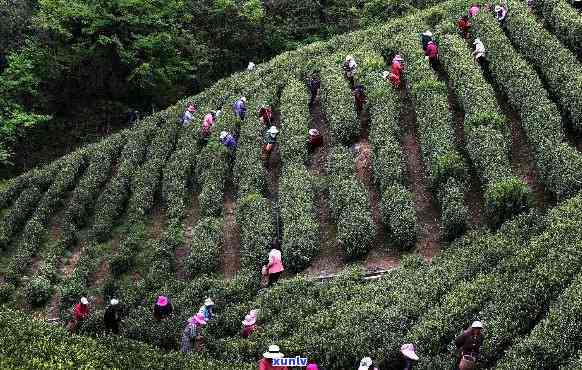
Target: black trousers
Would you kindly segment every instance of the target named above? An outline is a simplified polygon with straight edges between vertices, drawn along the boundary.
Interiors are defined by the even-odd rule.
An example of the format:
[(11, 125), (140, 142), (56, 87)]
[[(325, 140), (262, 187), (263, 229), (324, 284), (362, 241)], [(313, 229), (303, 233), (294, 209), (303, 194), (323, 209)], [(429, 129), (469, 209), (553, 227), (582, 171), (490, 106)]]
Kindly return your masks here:
[(270, 287), (278, 281), (282, 272), (278, 272), (276, 273), (272, 273), (268, 275), (268, 283), (267, 287)]

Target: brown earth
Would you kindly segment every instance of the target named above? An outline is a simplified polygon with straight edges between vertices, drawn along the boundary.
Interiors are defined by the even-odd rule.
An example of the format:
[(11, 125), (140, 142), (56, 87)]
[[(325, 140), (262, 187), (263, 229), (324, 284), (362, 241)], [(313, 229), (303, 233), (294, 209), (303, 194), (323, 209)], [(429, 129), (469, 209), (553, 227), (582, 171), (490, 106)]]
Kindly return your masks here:
[(236, 200), (233, 189), (234, 186), (229, 178), (224, 195), (224, 228), (222, 249), (220, 255), (220, 260), (221, 271), (224, 277), (228, 279), (233, 278), (240, 268), (240, 230), (235, 218)]
[(186, 280), (190, 277), (185, 267), (185, 262), (189, 257), (191, 253), (191, 243), (193, 235), (192, 236), (193, 229), (200, 219), (200, 211), (198, 193), (194, 192), (191, 196), (191, 205), (187, 212), (187, 217), (185, 221), (185, 230), (184, 232), (185, 240), (184, 244), (175, 250), (176, 270), (177, 279)]

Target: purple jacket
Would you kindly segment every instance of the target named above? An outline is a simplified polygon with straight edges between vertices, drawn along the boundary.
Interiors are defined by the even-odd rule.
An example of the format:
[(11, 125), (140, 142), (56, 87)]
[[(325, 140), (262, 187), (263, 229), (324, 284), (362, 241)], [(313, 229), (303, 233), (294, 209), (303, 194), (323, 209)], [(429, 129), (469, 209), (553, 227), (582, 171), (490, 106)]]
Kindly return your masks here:
[(245, 113), (246, 111), (246, 107), (245, 103), (241, 100), (239, 99), (234, 103), (233, 108), (234, 111), (237, 116), (241, 116), (240, 115)]
[(222, 141), (225, 146), (229, 149), (233, 150), (236, 148), (237, 144), (236, 139), (230, 134), (228, 134)]

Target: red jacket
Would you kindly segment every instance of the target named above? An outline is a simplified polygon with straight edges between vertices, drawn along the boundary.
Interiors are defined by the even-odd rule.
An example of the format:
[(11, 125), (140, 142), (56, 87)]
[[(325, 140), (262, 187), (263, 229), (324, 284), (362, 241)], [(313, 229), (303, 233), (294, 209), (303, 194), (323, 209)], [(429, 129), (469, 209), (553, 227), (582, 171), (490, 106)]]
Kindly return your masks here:
[(400, 62), (396, 61), (394, 61), (391, 66), (391, 72), (396, 75), (400, 77), (401, 74), (404, 68)]
[(87, 305), (82, 305), (78, 302), (74, 307), (73, 313), (75, 320), (80, 321), (86, 319), (89, 315), (89, 306)]
[(438, 48), (436, 44), (437, 43), (431, 42), (430, 41), (425, 52), (425, 55), (429, 57), (430, 60), (434, 60), (438, 58)]
[(471, 23), (469, 21), (462, 18), (460, 18), (457, 24), (459, 29), (466, 33), (469, 29), (471, 27)]

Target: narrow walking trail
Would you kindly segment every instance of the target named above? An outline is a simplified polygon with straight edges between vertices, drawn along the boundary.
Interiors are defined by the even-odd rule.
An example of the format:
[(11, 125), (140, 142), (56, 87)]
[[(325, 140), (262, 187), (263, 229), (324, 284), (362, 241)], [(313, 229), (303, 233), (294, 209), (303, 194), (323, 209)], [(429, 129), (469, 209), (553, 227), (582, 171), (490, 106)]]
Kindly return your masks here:
[(177, 278), (181, 280), (188, 280), (189, 275), (186, 269), (186, 263), (191, 253), (191, 246), (193, 234), (193, 230), (195, 226), (200, 220), (199, 193), (195, 191), (191, 193), (190, 200), (190, 206), (187, 211), (187, 215), (184, 226), (185, 227), (184, 234), (184, 242), (182, 245), (175, 249), (176, 273)]
[(465, 113), (461, 106), (454, 90), (452, 84), (443, 68), (434, 69), (439, 79), (445, 83), (447, 87), (447, 98), (450, 112), (452, 115), (452, 120), (455, 137), (455, 144), (456, 148), (463, 157), (469, 166), (469, 173), (470, 179), (467, 190), (464, 195), (465, 204), (468, 208), (470, 213), (470, 227), (477, 228), (483, 225), (484, 221), (484, 211), (485, 207), (483, 187), (476, 170), (471, 160), (466, 147), (465, 129), (464, 125)]
[(236, 206), (235, 187), (232, 181), (232, 176), (228, 176), (225, 186), (224, 199), (224, 218), (223, 241), (222, 248), (220, 254), (220, 267), (224, 278), (229, 279), (234, 277), (240, 268), (240, 246), (241, 242), (240, 237), (240, 230), (235, 217)]
[[(314, 196), (315, 198), (315, 208), (319, 224), (320, 244), (320, 253), (305, 271), (310, 276), (330, 275), (341, 271), (344, 266), (343, 257), (343, 253), (336, 238), (337, 234), (337, 227), (333, 221), (331, 214), (329, 202), (329, 191), (317, 185)], [(309, 171), (314, 177), (325, 178), (327, 175), (327, 169), (326, 165), (329, 151), (329, 142), (330, 132), (328, 123), (321, 109), (321, 102), (318, 97), (310, 109), (310, 113), (312, 121), (312, 127), (318, 130), (324, 138), (323, 144), (315, 150), (309, 161)]]
[[(279, 204), (279, 183), (281, 175), (282, 167), (279, 145), (275, 145), (268, 159), (264, 164), (267, 177), (267, 198), (271, 201), (272, 207), (272, 215), (273, 223), (276, 233), (277, 239), (282, 239), (282, 227)], [(277, 127), (280, 131), (282, 130), (280, 112), (279, 110), (273, 109), (272, 124)]]
[(372, 218), (376, 227), (376, 234), (371, 248), (364, 262), (365, 266), (367, 270), (383, 270), (397, 267), (400, 263), (396, 246), (388, 246), (385, 226), (382, 221), (380, 202), (381, 203), (380, 193), (374, 178), (374, 174), (372, 164), (373, 155), (371, 146), (369, 142), (370, 120), (368, 113), (364, 110), (360, 117), (360, 123), (361, 127), (360, 136), (354, 146), (356, 154), (356, 174), (367, 190), (371, 209)]
[(418, 139), (418, 130), (413, 101), (409, 93), (403, 90), (400, 94), (402, 104), (400, 116), (400, 124), (404, 131), (401, 141), (401, 145), (405, 155), (408, 172), (411, 183), (411, 189), (414, 193), (417, 218), (420, 228), (420, 235), (415, 247), (415, 252), (430, 261), (440, 250), (440, 216), (434, 202), (433, 196), (429, 190), (424, 163), (422, 158), (420, 145)]

